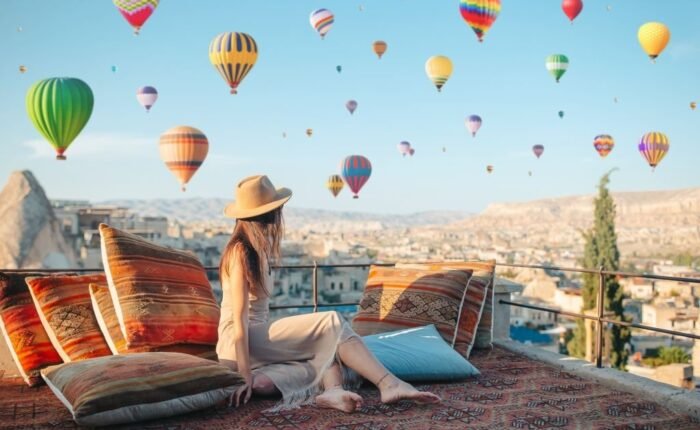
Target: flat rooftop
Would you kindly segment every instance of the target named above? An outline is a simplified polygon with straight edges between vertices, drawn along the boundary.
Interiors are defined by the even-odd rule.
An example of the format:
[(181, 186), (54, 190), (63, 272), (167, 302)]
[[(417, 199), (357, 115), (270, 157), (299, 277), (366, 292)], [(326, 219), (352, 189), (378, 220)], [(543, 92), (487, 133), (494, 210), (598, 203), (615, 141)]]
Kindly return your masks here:
[[(475, 351), (469, 360), (483, 372), (480, 376), (461, 382), (417, 385), (421, 389), (434, 391), (444, 399), (440, 405), (416, 405), (405, 401), (392, 405), (380, 404), (377, 390), (366, 385), (361, 391), (366, 403), (361, 411), (351, 414), (310, 407), (279, 413), (265, 413), (266, 409), (275, 404), (275, 400), (257, 399), (238, 409), (223, 407), (186, 415), (118, 428), (161, 429), (256, 429), (260, 430), (297, 429), (371, 430), (378, 429), (489, 429), (666, 429), (681, 430), (700, 429), (700, 419), (673, 412), (649, 398), (627, 392), (612, 384), (606, 384), (565, 371), (561, 366), (551, 365), (501, 347), (488, 351)], [(14, 429), (77, 428), (68, 412), (46, 386), (30, 389), (18, 378), (0, 379), (0, 428)]]

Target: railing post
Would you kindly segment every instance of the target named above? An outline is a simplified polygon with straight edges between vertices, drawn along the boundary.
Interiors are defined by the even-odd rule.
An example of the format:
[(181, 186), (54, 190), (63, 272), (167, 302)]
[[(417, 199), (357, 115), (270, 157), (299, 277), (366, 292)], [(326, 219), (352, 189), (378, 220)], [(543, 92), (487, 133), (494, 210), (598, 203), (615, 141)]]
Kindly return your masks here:
[(318, 310), (318, 271), (317, 262), (314, 260), (313, 264), (312, 281), (313, 308), (313, 312), (316, 313)]
[(602, 368), (603, 350), (603, 339), (604, 341), (603, 331), (604, 327), (603, 322), (604, 313), (605, 287), (603, 270), (603, 266), (600, 266), (598, 275), (598, 286), (597, 309), (597, 332), (596, 355), (596, 368)]

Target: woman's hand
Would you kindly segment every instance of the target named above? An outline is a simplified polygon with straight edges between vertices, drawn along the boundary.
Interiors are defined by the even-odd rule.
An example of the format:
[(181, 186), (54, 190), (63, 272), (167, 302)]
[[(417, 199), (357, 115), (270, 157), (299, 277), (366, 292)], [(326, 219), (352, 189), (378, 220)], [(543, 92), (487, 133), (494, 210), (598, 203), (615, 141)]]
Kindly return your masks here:
[(231, 406), (235, 403), (235, 407), (241, 406), (241, 400), (243, 401), (243, 405), (247, 403), (250, 399), (252, 395), (252, 380), (247, 380), (244, 384), (237, 388), (235, 392), (231, 396), (229, 400), (229, 406)]

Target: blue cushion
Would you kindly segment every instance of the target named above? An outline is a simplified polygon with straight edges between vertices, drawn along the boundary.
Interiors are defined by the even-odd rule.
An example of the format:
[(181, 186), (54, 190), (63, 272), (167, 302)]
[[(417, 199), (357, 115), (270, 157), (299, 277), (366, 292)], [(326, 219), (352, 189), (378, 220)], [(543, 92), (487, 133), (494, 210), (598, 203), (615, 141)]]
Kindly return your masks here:
[(436, 381), (459, 380), (475, 375), (480, 375), (479, 371), (449, 345), (441, 336), (433, 324), (425, 326), (366, 336), (362, 337), (368, 348), (387, 369), (401, 379), (408, 381)]

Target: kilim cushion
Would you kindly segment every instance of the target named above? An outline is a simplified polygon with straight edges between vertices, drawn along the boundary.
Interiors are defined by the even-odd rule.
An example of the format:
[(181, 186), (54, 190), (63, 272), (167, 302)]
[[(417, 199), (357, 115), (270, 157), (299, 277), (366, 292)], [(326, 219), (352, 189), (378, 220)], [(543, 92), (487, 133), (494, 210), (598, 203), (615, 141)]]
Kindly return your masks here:
[(178, 344), (159, 347), (151, 347), (127, 348), (126, 342), (120, 328), (108, 287), (106, 285), (90, 284), (90, 294), (92, 302), (92, 307), (99, 326), (113, 354), (120, 354), (138, 352), (158, 351), (165, 352), (176, 352), (185, 353), (217, 361), (217, 357), (215, 346), (211, 345)]
[(78, 276), (70, 276), (60, 275), (25, 278), (41, 321), (52, 343), (64, 362), (68, 362), (103, 356), (112, 354), (108, 346), (95, 318), (89, 294), (89, 284), (95, 282), (106, 283), (105, 274), (87, 274)]
[(34, 386), (41, 383), (40, 370), (47, 366), (62, 363), (62, 359), (52, 344), (46, 331), (43, 326), (25, 281), (27, 276), (40, 276), (40, 273), (6, 273), (0, 272), (0, 327), (13, 359), (20, 373), (29, 386)]
[(48, 386), (69, 410), (79, 425), (100, 426), (134, 422), (171, 416), (207, 408), (226, 400), (243, 382), (243, 378), (225, 366), (215, 362), (185, 354), (165, 352), (151, 352), (103, 357), (54, 366), (44, 369), (41, 373)]
[(402, 329), (434, 324), (443, 338), (462, 355), (466, 357), (468, 353), (470, 340), (458, 331), (458, 327), (470, 277), (469, 271), (453, 270), (428, 271), (419, 269), (403, 269), (388, 267), (371, 266), (367, 282), (357, 315), (353, 318), (352, 327), (361, 336), (387, 332)]
[(190, 344), (216, 345), (220, 310), (202, 264), (191, 253), (155, 245), (138, 236), (101, 224), (100, 231), (102, 242), (102, 258), (115, 311), (128, 348), (155, 347), (185, 343)]

